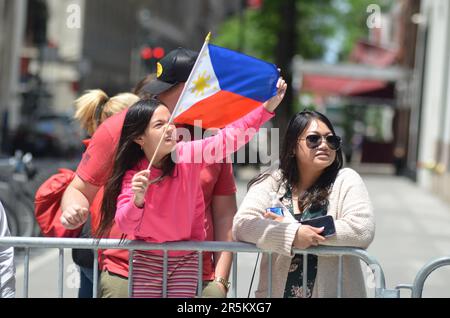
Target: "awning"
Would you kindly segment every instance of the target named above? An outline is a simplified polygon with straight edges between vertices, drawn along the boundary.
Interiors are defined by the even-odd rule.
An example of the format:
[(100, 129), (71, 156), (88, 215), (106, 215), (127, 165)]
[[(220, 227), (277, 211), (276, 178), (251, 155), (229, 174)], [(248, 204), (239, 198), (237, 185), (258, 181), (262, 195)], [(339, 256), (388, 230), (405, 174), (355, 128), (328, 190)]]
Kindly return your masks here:
[(327, 76), (311, 74), (305, 74), (302, 80), (301, 91), (306, 92), (313, 93), (324, 96), (355, 96), (369, 92), (376, 91), (386, 88), (389, 84), (388, 82), (376, 80), (365, 79), (365, 80), (340, 77)]
[(363, 41), (359, 41), (355, 46), (351, 54), (349, 63), (332, 64), (316, 63), (308, 61), (295, 61), (294, 65), (299, 76), (300, 91), (305, 92), (324, 97), (329, 96), (358, 96), (388, 98), (394, 98), (395, 83), (400, 79), (406, 77), (406, 72), (402, 69), (395, 65), (398, 55), (398, 51), (386, 48), (370, 43)]

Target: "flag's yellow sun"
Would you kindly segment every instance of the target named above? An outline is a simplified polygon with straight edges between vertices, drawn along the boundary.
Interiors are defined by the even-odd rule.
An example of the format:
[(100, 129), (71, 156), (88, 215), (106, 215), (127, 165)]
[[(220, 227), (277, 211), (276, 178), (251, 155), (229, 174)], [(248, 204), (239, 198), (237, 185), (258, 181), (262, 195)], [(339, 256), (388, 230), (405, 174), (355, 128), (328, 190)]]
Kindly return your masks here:
[(205, 92), (204, 91), (210, 87), (210, 83), (209, 85), (208, 82), (211, 78), (211, 76), (207, 75), (205, 70), (203, 73), (198, 76), (196, 80), (193, 81), (193, 87), (191, 90), (192, 93), (195, 93), (196, 96), (200, 95), (204, 95)]

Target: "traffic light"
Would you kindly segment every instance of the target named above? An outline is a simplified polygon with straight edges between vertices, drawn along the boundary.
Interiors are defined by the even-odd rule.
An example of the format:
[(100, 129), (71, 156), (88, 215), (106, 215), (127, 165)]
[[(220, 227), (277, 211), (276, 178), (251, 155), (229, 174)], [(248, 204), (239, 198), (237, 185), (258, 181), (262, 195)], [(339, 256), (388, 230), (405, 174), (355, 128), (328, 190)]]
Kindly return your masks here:
[(153, 50), (153, 54), (154, 58), (159, 60), (163, 58), (165, 55), (165, 50), (161, 47), (155, 47)]
[(263, 4), (263, 0), (247, 0), (247, 7), (251, 9), (260, 9)]
[(145, 66), (149, 72), (155, 72), (156, 70), (156, 63), (165, 56), (165, 49), (161, 47), (157, 46), (153, 47), (149, 46), (145, 46), (141, 48), (140, 53), (141, 60), (142, 60)]
[(153, 55), (153, 52), (151, 48), (149, 47), (144, 47), (143, 49), (142, 47), (140, 54), (142, 59), (145, 61), (152, 59)]

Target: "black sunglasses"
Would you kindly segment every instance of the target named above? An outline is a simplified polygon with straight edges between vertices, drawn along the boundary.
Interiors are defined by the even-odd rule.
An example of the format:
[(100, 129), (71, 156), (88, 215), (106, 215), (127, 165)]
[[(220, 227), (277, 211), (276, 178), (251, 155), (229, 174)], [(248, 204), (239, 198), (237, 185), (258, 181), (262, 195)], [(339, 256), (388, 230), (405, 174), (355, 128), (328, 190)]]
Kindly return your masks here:
[(306, 138), (299, 140), (306, 140), (306, 144), (308, 148), (313, 149), (319, 147), (322, 142), (323, 137), (325, 139), (326, 143), (331, 150), (338, 150), (341, 146), (341, 142), (342, 142), (340, 137), (335, 135), (330, 135), (324, 136), (316, 134), (312, 134), (307, 136), (306, 137)]

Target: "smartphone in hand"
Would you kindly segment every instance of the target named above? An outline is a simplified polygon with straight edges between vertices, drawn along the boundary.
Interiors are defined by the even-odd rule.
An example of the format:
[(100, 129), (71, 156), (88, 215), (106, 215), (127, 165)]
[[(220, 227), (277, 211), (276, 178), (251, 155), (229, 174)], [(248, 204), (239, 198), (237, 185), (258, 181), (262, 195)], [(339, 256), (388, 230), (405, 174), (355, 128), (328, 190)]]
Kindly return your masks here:
[(319, 228), (324, 227), (324, 229), (322, 233), (319, 234), (325, 237), (329, 237), (335, 235), (336, 232), (333, 218), (329, 215), (325, 215), (327, 216), (323, 216), (303, 221), (300, 222), (301, 224), (308, 225)]

